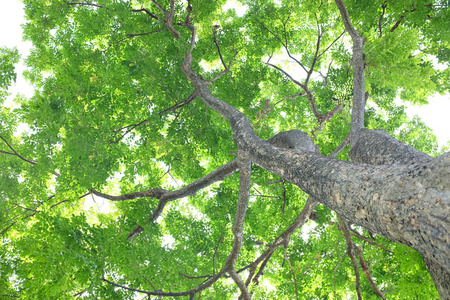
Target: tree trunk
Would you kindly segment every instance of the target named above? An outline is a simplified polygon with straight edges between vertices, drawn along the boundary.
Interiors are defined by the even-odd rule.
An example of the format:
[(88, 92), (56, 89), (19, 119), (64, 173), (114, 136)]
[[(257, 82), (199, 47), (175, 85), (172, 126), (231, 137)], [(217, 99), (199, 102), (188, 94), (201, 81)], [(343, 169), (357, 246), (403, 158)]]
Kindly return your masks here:
[(450, 273), (440, 265), (436, 262), (423, 256), (424, 261), (427, 268), (435, 284), (435, 286), (442, 300), (450, 299)]
[[(385, 131), (379, 130), (372, 130), (362, 129), (359, 134), (359, 138), (357, 144), (352, 149), (350, 153), (352, 161), (377, 165), (403, 164), (425, 163), (429, 162), (433, 159), (426, 154), (418, 151), (413, 148), (401, 143), (389, 135)], [(450, 274), (449, 270), (436, 262), (430, 254), (421, 252), (427, 269), (432, 277), (436, 287), (442, 299), (450, 299)], [(449, 243), (450, 238), (448, 234), (448, 210), (447, 213), (442, 215), (444, 223), (443, 226), (447, 226), (443, 238)], [(433, 211), (426, 207), (422, 207), (424, 213)], [(448, 209), (448, 194), (446, 200)], [(448, 180), (448, 175), (443, 174)]]
[(450, 207), (450, 152), (424, 163), (412, 163), (408, 165), (372, 165), (352, 163), (327, 158), (312, 152), (305, 152), (300, 154), (264, 143), (261, 147), (249, 147), (248, 150), (254, 162), (269, 171), (279, 175), (293, 183), (331, 209), (360, 225), (389, 239), (413, 247), (421, 253), (439, 262), (445, 269), (450, 270), (449, 222), (447, 218)]

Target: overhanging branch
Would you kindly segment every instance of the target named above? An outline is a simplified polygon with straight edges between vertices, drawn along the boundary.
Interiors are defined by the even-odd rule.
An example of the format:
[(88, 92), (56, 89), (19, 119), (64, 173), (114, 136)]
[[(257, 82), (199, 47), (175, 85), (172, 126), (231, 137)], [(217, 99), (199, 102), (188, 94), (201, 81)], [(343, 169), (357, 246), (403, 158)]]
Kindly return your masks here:
[(4, 137), (0, 136), (0, 140), (1, 138), (6, 144), (13, 152), (13, 153), (8, 152), (4, 151), (0, 151), (0, 153), (4, 153), (5, 154), (17, 156), (17, 157), (26, 162), (36, 165), (38, 162), (34, 160), (30, 160), (25, 158), (18, 153), (7, 141)]
[[(169, 191), (162, 189), (152, 189), (142, 192), (137, 192), (119, 196), (110, 196), (105, 194), (97, 193), (96, 195), (109, 199), (115, 201), (121, 201), (139, 198), (142, 197), (150, 197), (159, 199), (158, 205), (150, 218), (150, 222), (155, 222), (164, 210), (164, 208), (168, 202), (183, 198), (194, 194), (198, 191), (216, 182), (221, 180), (237, 171), (239, 167), (235, 159), (194, 182), (176, 191)], [(128, 241), (145, 230), (140, 226), (137, 226), (128, 236)]]

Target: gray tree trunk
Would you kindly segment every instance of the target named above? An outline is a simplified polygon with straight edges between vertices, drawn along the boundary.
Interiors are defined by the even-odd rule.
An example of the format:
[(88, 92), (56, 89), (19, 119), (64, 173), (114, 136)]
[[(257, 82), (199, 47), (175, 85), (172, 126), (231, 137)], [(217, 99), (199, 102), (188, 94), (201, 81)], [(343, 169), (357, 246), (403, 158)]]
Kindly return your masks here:
[(386, 238), (412, 247), (420, 252), (442, 299), (450, 299), (450, 223), (448, 218), (450, 207), (450, 152), (434, 159), (430, 156), (400, 142), (381, 130), (372, 130), (362, 129), (357, 133), (358, 139), (350, 153), (352, 163), (327, 158), (306, 150), (310, 142), (305, 142), (304, 151), (275, 151), (270, 146), (259, 148), (249, 148), (255, 163), (270, 171), (279, 175), (297, 185), (320, 202), (352, 221)]
[[(252, 140), (247, 142), (243, 149), (247, 148), (254, 163), (290, 181), (331, 209), (360, 225), (389, 239), (413, 247), (424, 255), (437, 262), (449, 271), (450, 266), (449, 222), (448, 217), (450, 206), (450, 152), (437, 158), (422, 162), (411, 160), (409, 164), (373, 165), (346, 162), (328, 158), (312, 152), (299, 153), (275, 147), (267, 143)], [(356, 153), (372, 153), (372, 156), (383, 156), (384, 148), (359, 143), (352, 154), (356, 157)], [(253, 147), (254, 142), (260, 147)]]
[[(426, 154), (419, 151), (400, 142), (388, 135), (385, 131), (379, 130), (372, 130), (362, 129), (358, 135), (359, 137), (358, 141), (351, 151), (350, 154), (352, 161), (376, 165), (388, 165), (397, 164), (401, 165), (414, 164), (425, 164), (431, 162), (432, 158)], [(432, 253), (426, 252), (422, 254), (427, 269), (432, 277), (436, 287), (442, 299), (450, 299), (450, 271), (435, 261)], [(448, 231), (448, 210), (441, 216), (443, 219), (442, 225), (447, 227), (443, 227), (446, 231), (442, 237), (449, 246), (450, 238)], [(436, 214), (435, 210), (422, 206), (422, 213), (424, 217), (430, 214)], [(432, 227), (426, 232), (436, 233)], [(448, 169), (447, 174), (443, 174), (448, 181)], [(447, 196), (447, 208), (448, 209), (448, 196)], [(441, 206), (435, 205), (434, 209)], [(443, 182), (445, 182), (445, 177), (443, 177)], [(440, 201), (436, 197), (435, 201)], [(409, 213), (407, 210), (403, 213)], [(439, 226), (439, 224), (434, 225)]]

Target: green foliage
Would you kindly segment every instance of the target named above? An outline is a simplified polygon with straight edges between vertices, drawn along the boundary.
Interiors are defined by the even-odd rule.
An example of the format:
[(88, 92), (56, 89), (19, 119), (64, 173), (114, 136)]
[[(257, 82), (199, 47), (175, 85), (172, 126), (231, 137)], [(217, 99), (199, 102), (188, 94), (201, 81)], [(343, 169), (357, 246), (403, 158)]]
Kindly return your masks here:
[[(238, 194), (238, 175), (234, 174), (192, 196), (169, 203), (155, 224), (148, 221), (158, 204), (158, 199), (142, 198), (118, 202), (85, 195), (94, 189), (114, 196), (156, 188), (175, 190), (198, 179), (235, 158), (236, 148), (228, 122), (197, 99), (177, 109), (171, 108), (189, 97), (195, 91), (179, 69), (189, 46), (190, 32), (184, 27), (175, 25), (181, 36), (177, 40), (154, 18), (139, 9), (144, 8), (159, 18), (165, 18), (151, 1), (100, 0), (91, 5), (84, 1), (71, 5), (67, 1), (24, 0), (27, 22), (24, 26), (24, 37), (35, 45), (28, 59), (26, 77), (37, 88), (31, 99), (16, 97), (17, 108), (0, 107), (0, 134), (24, 159), (5, 153), (13, 151), (0, 139), (0, 230), (2, 237), (0, 252), (0, 293), (14, 295), (24, 299), (72, 299), (75, 294), (90, 299), (134, 299), (138, 293), (115, 287), (101, 280), (103, 276), (116, 283), (143, 290), (185, 291), (196, 287), (206, 279), (200, 276), (216, 274), (225, 262), (233, 244), (232, 230)], [(214, 95), (234, 106), (249, 117), (257, 134), (265, 140), (282, 130), (299, 129), (310, 133), (323, 155), (329, 155), (349, 133), (352, 89), (351, 45), (334, 1), (240, 1), (246, 10), (224, 9), (225, 1), (191, 1), (193, 8), (190, 16), (198, 31), (192, 68), (209, 81), (224, 70), (214, 38), (226, 65), (232, 62), (229, 72), (209, 86)], [(449, 65), (450, 44), (448, 3), (441, 1), (346, 1), (352, 21), (365, 38), (366, 90), (369, 94), (364, 126), (370, 129), (382, 129), (419, 150), (434, 155), (440, 154), (436, 139), (429, 128), (417, 118), (409, 121), (403, 107), (393, 103), (396, 97), (412, 103), (425, 103), (430, 94), (450, 92), (449, 69), (436, 70), (431, 62), (432, 56)], [(307, 228), (293, 234), (286, 252), (279, 248), (268, 263), (259, 285), (251, 284), (254, 299), (293, 299), (298, 291), (300, 299), (342, 299), (354, 296), (354, 276), (344, 239), (332, 211), (319, 205)], [(244, 243), (235, 269), (243, 268), (256, 259), (295, 219), (302, 209), (307, 195), (294, 186), (253, 165), (251, 195), (244, 231)], [(417, 253), (379, 237), (374, 241), (364, 229), (356, 228), (365, 238), (379, 245), (355, 238), (355, 243), (362, 249), (376, 283), (390, 299), (429, 299), (438, 297), (432, 281)], [(340, 105), (341, 111), (323, 124), (318, 124), (306, 96), (289, 97), (304, 92), (286, 76), (265, 64), (273, 53), (272, 63), (281, 66), (296, 78), (305, 78), (305, 71), (291, 60), (286, 64), (286, 48), (307, 69), (315, 63), (308, 85), (319, 112), (325, 114)], [(19, 58), (17, 50), (0, 48), (0, 104), (5, 99), (7, 87), (15, 80), (14, 66)], [(201, 294), (202, 299), (234, 299), (239, 292), (229, 279), (224, 278)], [(174, 25), (184, 22), (188, 12), (187, 3), (178, 1), (175, 5)], [(369, 283), (362, 277), (361, 288), (364, 299), (376, 299)], [(130, 242), (126, 237), (138, 224), (145, 230)], [(17, 126), (22, 123), (30, 127), (28, 133), (17, 134)], [(317, 51), (323, 56), (315, 60), (318, 34), (322, 39)], [(338, 158), (346, 160), (349, 149), (345, 148)], [(168, 10), (170, 1), (158, 1)], [(382, 3), (387, 4), (381, 23)]]
[(18, 63), (20, 57), (17, 48), (9, 49), (4, 47), (0, 47), (0, 88), (5, 89), (14, 81), (16, 80), (16, 74), (14, 71), (14, 64)]

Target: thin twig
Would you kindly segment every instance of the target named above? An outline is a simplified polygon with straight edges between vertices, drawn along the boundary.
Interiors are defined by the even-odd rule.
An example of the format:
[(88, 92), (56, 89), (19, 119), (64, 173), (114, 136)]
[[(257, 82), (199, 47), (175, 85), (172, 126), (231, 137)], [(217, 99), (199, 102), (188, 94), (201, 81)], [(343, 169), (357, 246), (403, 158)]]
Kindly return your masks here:
[(294, 284), (295, 291), (296, 297), (297, 300), (299, 299), (298, 289), (297, 285), (297, 281), (295, 276), (295, 272), (293, 267), (290, 261), (289, 257), (286, 256), (286, 259), (290, 268), (291, 271)]
[(79, 6), (91, 6), (100, 8), (104, 8), (103, 7), (102, 5), (94, 4), (96, 3), (86, 2), (80, 2), (74, 3), (76, 2), (64, 2), (68, 5)]
[(154, 0), (151, 0), (160, 11), (163, 12), (166, 17), (169, 16), (169, 12), (166, 11), (159, 3)]
[(366, 238), (358, 233), (352, 229), (350, 230), (352, 231), (351, 235), (356, 237), (374, 246), (378, 247), (383, 250), (392, 254), (393, 254), (393, 252), (389, 250), (377, 243), (367, 238)]
[(381, 299), (386, 300), (383, 294), (378, 288), (375, 283), (370, 273), (369, 268), (367, 263), (364, 259), (361, 249), (355, 244), (354, 243), (355, 251), (359, 259), (362, 270), (363, 268), (363, 273), (364, 273), (375, 294), (379, 296)]
[(383, 36), (382, 35), (382, 22), (385, 12), (385, 10), (387, 6), (387, 2), (386, 0), (383, 4), (382, 2), (382, 13), (379, 19), (378, 25), (379, 31), (379, 37)]
[(308, 83), (313, 72), (315, 65), (317, 62), (319, 57), (318, 56), (318, 52), (319, 52), (322, 35), (320, 25), (318, 21), (317, 20), (318, 36), (316, 44), (316, 48), (314, 56), (313, 61), (309, 70), (307, 73), (307, 75), (304, 84), (306, 88), (308, 85)]
[(268, 63), (265, 64), (276, 69), (283, 73), (285, 76), (289, 78), (289, 80), (301, 87), (303, 90), (307, 89), (305, 85), (296, 80), (289, 74), (285, 71), (279, 67), (270, 63), (266, 62)]
[(214, 25), (213, 27), (212, 25), (213, 37), (213, 41), (216, 46), (221, 62), (225, 69), (227, 69), (227, 66), (224, 61), (219, 45), (216, 38), (217, 31), (220, 26), (218, 25)]
[(85, 289), (73, 295), (74, 297), (78, 298), (82, 296), (87, 290), (88, 289)]
[(104, 53), (108, 51), (111, 48), (128, 39), (130, 39), (136, 37), (149, 35), (158, 33), (166, 29), (166, 27), (164, 27), (157, 30), (149, 32), (133, 34), (132, 33), (126, 34), (126, 36), (108, 47), (107, 49), (101, 51)]
[(151, 17), (159, 21), (160, 22), (164, 23), (164, 20), (163, 20), (156, 15), (152, 13), (148, 10), (144, 8), (140, 8), (142, 9), (133, 9), (132, 12), (144, 12)]
[(355, 246), (351, 238), (349, 227), (348, 223), (347, 222), (344, 218), (339, 215), (338, 214), (338, 218), (341, 224), (341, 226), (347, 245), (347, 253), (351, 259), (351, 260), (355, 275), (355, 287), (357, 294), (358, 300), (362, 300), (360, 285), (360, 276), (358, 267), (355, 255), (354, 246)]
[(157, 114), (162, 115), (172, 111), (176, 111), (176, 110), (181, 108), (189, 104), (198, 97), (199, 93), (200, 92), (196, 89), (185, 99), (168, 108), (161, 111)]
[(215, 264), (215, 258), (219, 248), (219, 246), (224, 237), (223, 235), (219, 238), (218, 243), (214, 251), (213, 259), (212, 264), (213, 262), (213, 275), (217, 274), (216, 273)]
[[(335, 272), (338, 267), (343, 260), (347, 255), (347, 252), (345, 252), (338, 261), (334, 268), (333, 269), (333, 281), (334, 295), (336, 291), (336, 283)], [(336, 295), (335, 296), (336, 298)]]
[(329, 50), (329, 48), (333, 46), (335, 42), (337, 42), (345, 33), (345, 29), (334, 41), (330, 43), (330, 44), (324, 51), (319, 54), (317, 58), (319, 58)]
[[(36, 165), (38, 162), (34, 160), (30, 160), (25, 158), (18, 153), (16, 151), (7, 141), (4, 137), (0, 136), (0, 140), (1, 138), (12, 151), (13, 151), (14, 155), (18, 157), (24, 161), (32, 164)], [(2, 151), (2, 153), (13, 155), (11, 153)]]
[(329, 157), (331, 157), (335, 158), (345, 147), (349, 142), (349, 138), (350, 140), (349, 133), (338, 146), (337, 148), (330, 153)]
[(151, 281), (141, 274), (140, 274), (144, 279), (145, 280), (151, 285), (155, 292), (156, 291), (157, 291), (156, 287), (153, 285)]
[(195, 276), (189, 276), (185, 274), (181, 273), (179, 273), (179, 275), (185, 277), (189, 279), (198, 279), (205, 278), (209, 279), (209, 278), (213, 277), (213, 275), (209, 275)]

